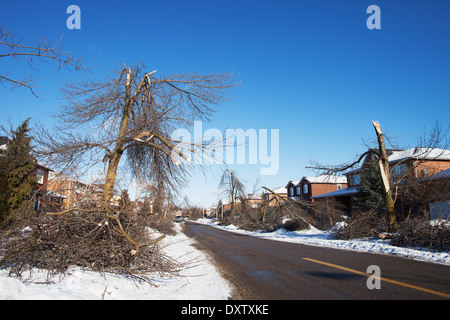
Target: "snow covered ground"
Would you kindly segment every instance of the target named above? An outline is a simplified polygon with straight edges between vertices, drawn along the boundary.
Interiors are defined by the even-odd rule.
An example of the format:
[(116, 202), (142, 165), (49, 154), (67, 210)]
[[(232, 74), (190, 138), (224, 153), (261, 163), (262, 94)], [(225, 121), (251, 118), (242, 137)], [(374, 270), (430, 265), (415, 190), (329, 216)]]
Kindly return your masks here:
[(140, 299), (153, 300), (209, 300), (224, 300), (231, 296), (231, 288), (226, 281), (222, 279), (211, 262), (205, 254), (193, 247), (194, 241), (183, 234), (180, 230), (181, 225), (177, 224), (178, 235), (174, 236), (167, 236), (164, 240), (164, 245), (168, 245), (165, 249), (167, 254), (181, 262), (188, 263), (189, 268), (184, 269), (179, 277), (162, 276), (155, 274), (152, 280), (156, 287), (144, 282), (140, 283), (132, 280), (127, 277), (110, 274), (102, 274), (95, 272), (83, 270), (77, 267), (69, 269), (68, 276), (61, 279), (55, 277), (53, 284), (45, 284), (47, 273), (43, 271), (33, 270), (32, 277), (28, 282), (24, 283), (13, 277), (8, 277), (8, 270), (0, 270), (0, 299), (24, 300), (28, 299), (41, 300), (69, 300), (80, 299), (98, 300), (102, 299), (109, 300), (126, 300), (131, 299), (136, 300)]
[(450, 265), (450, 252), (431, 252), (424, 248), (407, 248), (394, 246), (390, 244), (390, 240), (372, 239), (339, 240), (331, 238), (331, 231), (322, 231), (312, 227), (310, 230), (294, 231), (287, 231), (282, 228), (270, 233), (262, 232), (252, 232), (238, 229), (235, 225), (220, 226), (215, 222), (209, 219), (202, 219), (196, 222), (198, 222), (210, 225), (225, 230), (268, 239), (304, 244), (329, 247), (339, 249), (360, 251), (373, 253), (395, 255), (413, 259), (442, 264)]
[[(69, 275), (61, 279), (56, 279), (54, 284), (45, 284), (47, 275), (45, 271), (34, 270), (31, 278), (26, 284), (13, 277), (8, 277), (8, 270), (0, 270), (0, 299), (31, 299), (48, 300), (71, 299), (108, 300), (117, 299), (124, 300), (128, 299), (167, 300), (224, 300), (231, 296), (231, 288), (227, 282), (221, 278), (217, 270), (207, 256), (193, 246), (195, 240), (189, 238), (182, 233), (180, 224), (177, 224), (178, 235), (167, 237), (163, 240), (168, 245), (166, 249), (167, 254), (181, 262), (190, 262), (189, 267), (182, 271), (180, 277), (161, 276), (156, 274), (151, 279), (158, 287), (151, 286), (147, 283), (140, 283), (123, 276), (104, 274), (88, 271), (75, 267), (69, 270)], [(255, 232), (240, 230), (233, 225), (225, 226), (218, 226), (215, 222), (208, 219), (202, 219), (197, 222), (209, 225), (226, 230), (269, 239), (349, 250), (354, 250), (374, 253), (395, 255), (425, 261), (450, 265), (450, 252), (430, 252), (424, 249), (416, 248), (403, 248), (390, 245), (389, 240), (370, 239), (354, 240), (347, 241), (331, 239), (330, 232), (314, 229), (292, 232), (281, 229), (271, 233)]]

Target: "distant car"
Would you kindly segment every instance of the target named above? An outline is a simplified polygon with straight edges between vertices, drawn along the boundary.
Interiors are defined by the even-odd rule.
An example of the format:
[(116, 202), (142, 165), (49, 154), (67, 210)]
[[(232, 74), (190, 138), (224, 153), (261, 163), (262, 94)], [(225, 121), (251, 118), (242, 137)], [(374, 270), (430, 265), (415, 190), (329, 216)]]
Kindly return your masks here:
[(178, 223), (183, 221), (183, 217), (178, 215), (178, 216), (175, 217), (174, 221)]

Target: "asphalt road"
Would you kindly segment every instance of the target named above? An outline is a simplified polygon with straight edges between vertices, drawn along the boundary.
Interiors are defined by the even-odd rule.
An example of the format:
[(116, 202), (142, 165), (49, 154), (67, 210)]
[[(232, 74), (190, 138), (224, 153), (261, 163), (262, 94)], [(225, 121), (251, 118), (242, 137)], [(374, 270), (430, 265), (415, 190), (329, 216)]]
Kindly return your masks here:
[[(423, 262), (391, 256), (356, 252), (296, 244), (258, 238), (220, 230), (209, 226), (187, 222), (182, 227), (187, 236), (196, 238), (199, 248), (206, 251), (212, 257), (224, 276), (235, 287), (233, 299), (258, 300), (300, 300), (312, 299), (317, 300), (356, 299), (360, 300), (373, 299), (391, 300), (396, 299), (418, 299), (422, 300), (439, 299), (450, 299), (450, 266)], [(379, 266), (379, 278), (374, 278), (374, 271), (368, 272), (368, 266)], [(376, 287), (369, 290), (368, 284)]]

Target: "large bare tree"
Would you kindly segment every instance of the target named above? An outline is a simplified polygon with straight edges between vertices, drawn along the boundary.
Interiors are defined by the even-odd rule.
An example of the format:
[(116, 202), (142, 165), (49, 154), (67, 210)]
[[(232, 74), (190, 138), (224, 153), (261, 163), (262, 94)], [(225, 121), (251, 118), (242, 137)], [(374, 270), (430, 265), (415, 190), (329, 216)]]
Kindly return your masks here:
[(39, 153), (51, 161), (53, 165), (62, 169), (87, 167), (104, 162), (106, 167), (106, 174), (103, 198), (104, 206), (109, 208), (119, 163), (125, 158), (132, 173), (142, 181), (153, 181), (159, 190), (168, 190), (185, 182), (186, 167), (176, 157), (182, 157), (189, 162), (189, 157), (176, 147), (178, 141), (170, 139), (174, 129), (188, 128), (193, 124), (193, 120), (209, 120), (214, 111), (213, 107), (225, 101), (227, 97), (227, 90), (237, 84), (230, 74), (215, 73), (203, 75), (198, 74), (160, 75), (157, 71), (145, 72), (143, 64), (129, 67), (125, 66), (100, 80), (88, 79), (67, 84), (62, 90), (66, 102), (54, 115), (57, 125), (51, 130), (42, 128), (37, 131), (41, 133), (38, 139)]
[(231, 215), (234, 220), (234, 215), (237, 210), (237, 202), (241, 200), (245, 196), (245, 192), (243, 183), (239, 179), (234, 171), (227, 168), (223, 173), (218, 187), (222, 190), (222, 194), (228, 198), (230, 202), (231, 206)]

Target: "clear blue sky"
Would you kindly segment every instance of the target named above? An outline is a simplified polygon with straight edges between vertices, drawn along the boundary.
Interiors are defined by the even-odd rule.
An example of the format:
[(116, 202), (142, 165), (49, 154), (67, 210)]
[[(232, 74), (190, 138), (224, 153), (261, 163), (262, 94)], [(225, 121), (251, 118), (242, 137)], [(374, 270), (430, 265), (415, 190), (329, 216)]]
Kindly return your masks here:
[[(167, 73), (210, 72), (233, 72), (242, 84), (230, 92), (233, 99), (221, 106), (210, 124), (204, 128), (280, 129), (280, 167), (277, 175), (259, 176), (259, 165), (238, 165), (232, 166), (250, 188), (259, 177), (260, 184), (274, 188), (315, 173), (305, 168), (311, 159), (330, 164), (351, 160), (365, 149), (362, 140), (374, 140), (371, 120), (379, 120), (385, 133), (395, 138), (400, 146), (411, 148), (426, 129), (431, 129), (437, 120), (447, 129), (450, 117), (450, 4), (449, 0), (372, 0), (224, 1), (213, 0), (205, 1), (79, 1), (10, 1), (0, 0), (0, 22), (28, 44), (36, 38), (58, 39), (63, 35), (63, 47), (82, 57), (88, 66), (97, 66), (96, 73), (105, 73), (114, 68), (143, 61), (149, 69)], [(37, 91), (43, 97), (38, 100), (25, 89), (10, 91), (0, 87), (0, 123), (6, 123), (10, 117), (17, 124), (28, 117), (46, 124), (60, 97), (59, 89), (64, 82), (82, 77), (83, 73), (63, 71), (53, 75), (55, 68), (50, 64), (39, 64), (38, 69)], [(207, 175), (194, 175), (187, 193), (195, 204), (210, 205), (217, 200), (216, 190), (222, 168), (216, 165), (206, 169)], [(81, 7), (81, 30), (68, 30), (66, 9), (71, 3)], [(381, 30), (370, 30), (366, 27), (367, 7), (374, 4), (381, 8)], [(22, 62), (0, 61), (0, 68), (20, 77), (31, 73)]]

